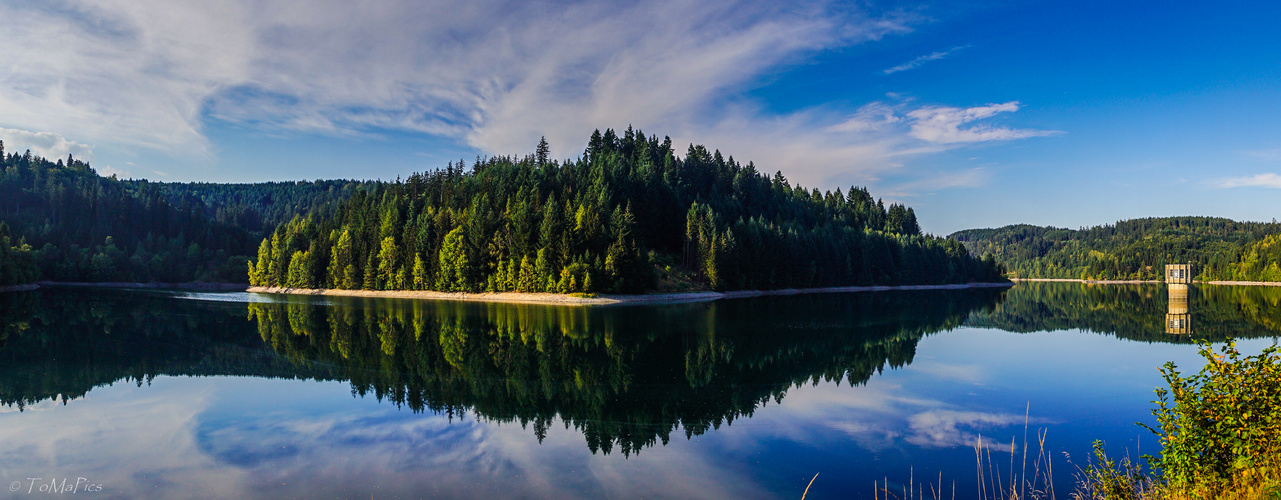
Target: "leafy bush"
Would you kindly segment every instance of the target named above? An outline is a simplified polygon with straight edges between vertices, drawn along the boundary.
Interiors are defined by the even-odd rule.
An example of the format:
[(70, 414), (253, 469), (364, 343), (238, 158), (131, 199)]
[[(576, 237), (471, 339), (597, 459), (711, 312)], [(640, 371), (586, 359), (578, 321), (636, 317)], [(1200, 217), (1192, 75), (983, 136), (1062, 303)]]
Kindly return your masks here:
[(1160, 369), (1169, 387), (1156, 389), (1158, 407), (1152, 411), (1160, 429), (1147, 428), (1159, 436), (1162, 446), (1160, 457), (1143, 456), (1160, 476), (1156, 478), (1145, 477), (1138, 466), (1125, 460), (1119, 463), (1107, 458), (1099, 442), (1094, 443), (1097, 461), (1082, 471), (1074, 499), (1281, 499), (1281, 348), (1274, 344), (1255, 356), (1242, 356), (1231, 339), (1216, 352), (1208, 342), (1201, 341), (1199, 353), (1208, 361), (1199, 373), (1183, 377), (1174, 363), (1167, 363)]
[(1166, 363), (1161, 371), (1169, 387), (1156, 389), (1158, 408), (1153, 411), (1161, 430), (1151, 429), (1160, 436), (1163, 447), (1160, 458), (1150, 458), (1150, 464), (1161, 470), (1163, 479), (1172, 486), (1218, 483), (1229, 486), (1235, 477), (1273, 460), (1281, 450), (1281, 352), (1276, 345), (1266, 348), (1259, 355), (1242, 357), (1234, 341), (1228, 340), (1216, 355), (1208, 343), (1201, 343), (1200, 353), (1208, 360), (1206, 366), (1197, 374), (1185, 377), (1179, 374), (1173, 362)]

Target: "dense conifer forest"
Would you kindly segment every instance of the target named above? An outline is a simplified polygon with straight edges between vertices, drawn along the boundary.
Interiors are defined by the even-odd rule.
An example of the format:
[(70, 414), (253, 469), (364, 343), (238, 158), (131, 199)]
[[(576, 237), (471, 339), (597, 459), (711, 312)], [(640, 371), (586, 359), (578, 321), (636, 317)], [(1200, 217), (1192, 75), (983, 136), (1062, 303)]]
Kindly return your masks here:
[(1114, 224), (1076, 230), (1026, 225), (1013, 225), (995, 229), (973, 229), (953, 233), (949, 238), (962, 243), (975, 255), (993, 255), (1009, 272), (1018, 277), (1028, 278), (1129, 279), (1160, 280), (1166, 264), (1192, 262), (1198, 280), (1281, 281), (1281, 223), (1239, 222), (1228, 219), (1207, 217), (1167, 217), (1126, 220)]
[(973, 258), (959, 242), (921, 234), (913, 209), (895, 204), (887, 208), (864, 188), (823, 192), (790, 183), (781, 173), (770, 175), (702, 146), (690, 145), (683, 157), (678, 157), (670, 142), (629, 128), (621, 136), (610, 130), (594, 133), (579, 160), (551, 160), (545, 140), (529, 156), (479, 158), (469, 166), (461, 162), (400, 181), (367, 186), (333, 210), (294, 218), (263, 240), (248, 274), (253, 285), (342, 289), (584, 293), (698, 289), (768, 289), (881, 284), (930, 284), (1001, 280), (996, 263)]
[(767, 289), (848, 285), (952, 283), (1001, 279), (994, 263), (972, 258), (958, 242), (922, 234), (912, 209), (895, 203), (887, 207), (863, 188), (822, 192), (792, 184), (781, 173), (769, 174), (694, 144), (679, 158), (669, 141), (628, 129), (623, 135), (595, 132), (579, 160), (551, 160), (545, 141), (526, 157), (479, 158), (392, 182), (316, 181), (247, 184), (167, 183), (99, 176), (87, 163), (73, 158), (51, 160), (27, 153), (7, 153), (0, 147), (0, 246), (0, 285), (35, 281), (236, 282), (275, 286), (357, 289), (408, 289), (454, 291), (625, 292), (715, 289)]
[(0, 285), (43, 280), (76, 281), (186, 282), (191, 281), (246, 282), (245, 267), (259, 240), (280, 223), (345, 199), (362, 184), (344, 181), (290, 182), (249, 184), (163, 183), (102, 177), (87, 164), (74, 158), (51, 160), (30, 154), (5, 153), (0, 141), (0, 223), (6, 227), (0, 231)]

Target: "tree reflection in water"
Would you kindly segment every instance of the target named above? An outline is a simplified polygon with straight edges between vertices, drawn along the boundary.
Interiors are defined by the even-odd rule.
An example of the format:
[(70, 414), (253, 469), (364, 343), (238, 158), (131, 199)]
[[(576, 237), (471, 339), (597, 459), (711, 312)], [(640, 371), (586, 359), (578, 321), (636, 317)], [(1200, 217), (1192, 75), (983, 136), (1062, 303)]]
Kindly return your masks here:
[[(1053, 282), (1022, 282), (1009, 290), (995, 309), (975, 311), (966, 322), (967, 326), (995, 328), (1013, 332), (1033, 332), (1078, 329), (1134, 340), (1151, 342), (1192, 343), (1193, 338), (1221, 341), (1227, 338), (1255, 338), (1276, 336), (1281, 328), (1281, 287), (1190, 285), (1181, 299), (1177, 289), (1172, 297), (1168, 286), (1160, 284), (1096, 284)], [(1195, 318), (1195, 329), (1189, 334), (1172, 334), (1167, 332), (1168, 318), (1173, 306), (1175, 313)]]
[(123, 381), (141, 384), (158, 375), (230, 375), (350, 381), (354, 395), (368, 395), (416, 410), (529, 425), (540, 440), (556, 417), (583, 434), (591, 451), (632, 453), (670, 439), (674, 431), (691, 437), (748, 416), (771, 400), (781, 402), (790, 387), (822, 381), (862, 384), (882, 369), (910, 364), (922, 336), (960, 326), (973, 310), (995, 306), (1000, 290), (908, 292), (779, 297), (680, 305), (594, 308), (345, 298), (318, 300), (297, 297), (278, 303), (244, 303), (178, 300), (164, 293), (51, 289), (0, 297), (0, 313), (7, 317), (0, 344), (0, 402), (21, 408), (48, 399), (77, 399), (96, 386)]
[[(664, 306), (574, 307), (348, 298), (288, 298), (272, 304), (178, 299), (174, 294), (136, 291), (55, 289), (0, 295), (0, 403), (21, 409), (41, 401), (78, 399), (97, 386), (124, 381), (141, 385), (159, 375), (213, 376), (224, 375), (348, 381), (355, 395), (373, 397), (410, 409), (522, 424), (541, 439), (556, 417), (582, 434), (591, 451), (632, 453), (669, 440), (674, 432), (694, 436), (749, 416), (770, 401), (781, 402), (792, 387), (823, 381), (861, 385), (882, 369), (910, 364), (923, 336), (965, 325), (1019, 332), (1080, 329), (1151, 342), (1188, 342), (1189, 336), (1165, 333), (1169, 296), (1160, 285), (1089, 285), (1070, 283), (1022, 283), (1011, 289), (845, 294), (774, 297)], [(1188, 310), (1197, 317), (1194, 336), (1211, 338), (1275, 336), (1281, 328), (1281, 288), (1195, 286), (1188, 297)]]
[(918, 341), (927, 334), (959, 326), (973, 309), (994, 306), (1000, 294), (994, 291), (967, 291), (785, 297), (657, 307), (574, 308), (527, 305), (345, 299), (323, 307), (299, 300), (285, 304), (249, 304), (250, 312), (265, 343), (289, 359), (334, 366), (360, 396), (368, 394), (414, 409), (460, 415), (470, 411), (486, 419), (531, 426), (540, 440), (556, 417), (583, 434), (591, 451), (633, 453), (667, 440), (680, 428), (688, 438), (750, 415), (771, 400), (781, 402), (788, 389), (798, 385), (825, 381), (861, 384), (882, 369), (910, 364)]

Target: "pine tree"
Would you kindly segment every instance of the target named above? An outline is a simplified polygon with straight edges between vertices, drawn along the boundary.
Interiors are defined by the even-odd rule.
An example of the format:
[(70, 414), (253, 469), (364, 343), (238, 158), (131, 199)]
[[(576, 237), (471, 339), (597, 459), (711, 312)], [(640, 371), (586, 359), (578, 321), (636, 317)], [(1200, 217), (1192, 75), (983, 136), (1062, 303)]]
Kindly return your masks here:
[(540, 140), (536, 150), (536, 164), (541, 167), (547, 164), (549, 158), (550, 150), (549, 145), (543, 135)]
[(458, 227), (448, 233), (445, 238), (439, 256), (439, 260), (437, 280), (437, 289), (444, 291), (468, 291), (472, 288), (468, 277), (468, 268), (470, 264), (465, 247), (463, 227)]
[(403, 287), (397, 278), (398, 262), (398, 249), (394, 237), (388, 236), (382, 239), (378, 256), (378, 278), (380, 289), (398, 289)]

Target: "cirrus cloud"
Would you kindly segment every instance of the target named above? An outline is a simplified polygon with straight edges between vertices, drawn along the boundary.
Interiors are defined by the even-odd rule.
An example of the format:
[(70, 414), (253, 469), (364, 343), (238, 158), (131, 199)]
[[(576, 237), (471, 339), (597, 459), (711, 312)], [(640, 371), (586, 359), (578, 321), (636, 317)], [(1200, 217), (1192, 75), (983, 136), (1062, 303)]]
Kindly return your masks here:
[(558, 158), (576, 156), (592, 129), (631, 125), (672, 136), (677, 144), (707, 143), (772, 170), (785, 170), (793, 180), (824, 187), (849, 182), (868, 184), (911, 158), (971, 143), (1050, 135), (1057, 132), (978, 126), (971, 122), (1018, 108), (1017, 103), (965, 108), (871, 104), (846, 117), (820, 106), (782, 114), (770, 113), (747, 93), (763, 79), (827, 51), (910, 32), (919, 19), (913, 12), (834, 2), (795, 4), (730, 0), (630, 2), (393, 1), (356, 5), (341, 1), (235, 0), (225, 2), (86, 0), (51, 3), (0, 3), (0, 17), (24, 22), (0, 24), (0, 110), (0, 126), (51, 132), (82, 142), (210, 157), (215, 154), (204, 129), (213, 120), (257, 131), (363, 137), (403, 131), (444, 137), (486, 155), (528, 151), (544, 135)]
[(917, 68), (929, 62), (946, 58), (952, 53), (968, 47), (969, 46), (962, 46), (943, 51), (937, 51), (930, 54), (924, 55), (902, 64), (881, 71), (887, 75), (899, 72)]
[(1262, 173), (1249, 176), (1237, 177), (1222, 179), (1217, 182), (1218, 186), (1222, 188), (1251, 187), (1260, 187), (1281, 189), (1281, 175), (1274, 173)]
[(911, 136), (928, 142), (944, 144), (998, 141), (1055, 135), (1063, 132), (1050, 130), (1014, 129), (979, 125), (962, 128), (966, 124), (1002, 113), (1018, 111), (1020, 105), (1016, 100), (1011, 102), (966, 108), (946, 107), (927, 107), (914, 110), (908, 113), (908, 117), (912, 119)]

